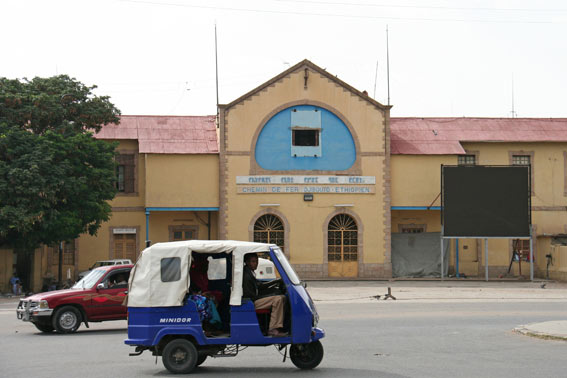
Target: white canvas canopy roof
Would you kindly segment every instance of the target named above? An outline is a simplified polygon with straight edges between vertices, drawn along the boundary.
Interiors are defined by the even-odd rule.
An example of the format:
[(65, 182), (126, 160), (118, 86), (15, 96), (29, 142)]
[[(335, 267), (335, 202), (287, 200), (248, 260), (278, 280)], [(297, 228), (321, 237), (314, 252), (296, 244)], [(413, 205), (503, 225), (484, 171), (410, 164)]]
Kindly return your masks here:
[[(232, 289), (230, 299), (230, 305), (240, 305), (242, 294), (242, 278), (245, 253), (268, 252), (271, 246), (277, 249), (277, 245), (251, 242), (224, 240), (215, 241), (205, 240), (190, 240), (174, 242), (157, 243), (143, 250), (130, 275), (127, 304), (131, 307), (161, 307), (180, 306), (189, 289), (190, 282), (189, 271), (191, 264), (191, 252), (211, 254), (223, 253), (232, 253)], [(163, 261), (170, 261), (174, 259), (180, 267), (180, 276), (168, 282), (162, 282), (162, 269)]]

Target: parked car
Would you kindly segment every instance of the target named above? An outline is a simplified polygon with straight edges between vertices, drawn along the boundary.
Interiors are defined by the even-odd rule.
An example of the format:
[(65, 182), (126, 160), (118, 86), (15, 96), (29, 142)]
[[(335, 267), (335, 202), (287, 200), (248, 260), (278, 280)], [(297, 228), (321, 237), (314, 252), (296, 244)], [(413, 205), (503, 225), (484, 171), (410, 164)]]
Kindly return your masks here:
[(262, 280), (271, 280), (276, 279), (276, 271), (275, 266), (273, 262), (267, 259), (259, 258), (258, 261), (258, 266), (256, 272), (257, 279)]
[(51, 291), (37, 294), (21, 299), (17, 308), (17, 317), (24, 321), (28, 321), (34, 324), (39, 331), (46, 332), (71, 333), (76, 332), (82, 322), (88, 328), (90, 322), (98, 322), (112, 320), (122, 320), (127, 318), (127, 307), (123, 306), (123, 302), (128, 292), (128, 279), (133, 265), (128, 265), (114, 265), (102, 266), (94, 269), (70, 289)]
[[(256, 270), (256, 277), (260, 280), (272, 280), (278, 278), (276, 275), (276, 271), (274, 263), (268, 259), (262, 258), (258, 258), (258, 266)], [(212, 280), (216, 280), (224, 278), (226, 275), (226, 259), (213, 259), (209, 257), (208, 277)]]
[(80, 272), (78, 276), (79, 280), (83, 278), (85, 276), (91, 271), (96, 268), (104, 266), (119, 265), (129, 265), (133, 262), (129, 259), (113, 259), (111, 260), (105, 260), (97, 261), (86, 271)]

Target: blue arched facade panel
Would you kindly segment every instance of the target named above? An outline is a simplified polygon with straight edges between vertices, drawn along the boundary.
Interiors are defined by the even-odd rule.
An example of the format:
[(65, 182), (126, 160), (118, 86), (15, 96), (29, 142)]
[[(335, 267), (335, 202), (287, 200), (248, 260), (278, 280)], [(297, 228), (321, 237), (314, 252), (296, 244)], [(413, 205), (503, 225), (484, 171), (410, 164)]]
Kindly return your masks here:
[[(323, 108), (309, 105), (301, 105), (287, 108), (277, 113), (265, 124), (258, 137), (255, 150), (255, 158), (260, 167), (267, 170), (315, 170), (338, 171), (350, 169), (356, 160), (356, 152), (354, 140), (347, 126), (333, 113)], [(320, 132), (319, 141), (321, 149), (320, 156), (293, 156), (292, 139), (292, 113), (295, 109), (297, 112), (308, 111), (320, 111)]]

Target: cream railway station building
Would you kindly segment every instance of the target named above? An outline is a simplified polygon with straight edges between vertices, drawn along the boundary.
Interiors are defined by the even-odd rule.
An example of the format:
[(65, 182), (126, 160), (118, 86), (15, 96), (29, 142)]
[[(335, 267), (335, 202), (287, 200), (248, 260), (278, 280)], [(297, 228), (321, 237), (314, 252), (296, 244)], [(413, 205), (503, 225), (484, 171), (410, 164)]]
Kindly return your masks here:
[[(122, 116), (120, 125), (107, 125), (95, 137), (118, 142), (117, 197), (112, 201), (113, 217), (93, 236), (83, 236), (64, 245), (62, 275), (73, 280), (96, 261), (125, 257), (135, 260), (148, 239), (151, 243), (191, 239), (227, 239), (269, 242), (280, 245), (302, 278), (350, 278), (383, 279), (406, 276), (418, 277), (439, 271), (440, 231), (440, 165), (531, 165), (532, 175), (532, 208), (536, 277), (567, 280), (567, 119), (483, 118), (391, 118), (389, 109), (306, 59), (229, 104), (219, 106), (219, 117), (211, 116)], [(528, 240), (490, 239), (488, 261), (484, 262), (483, 243), (475, 239), (452, 240), (447, 247), (448, 274), (464, 277), (482, 276), (487, 262), (490, 278), (515, 277), (529, 272), (529, 262), (524, 261)], [(26, 256), (17, 256), (10, 250), (0, 250), (0, 291), (6, 292), (14, 268), (31, 291), (38, 291), (59, 274), (59, 247), (45, 246)], [(519, 261), (512, 260), (513, 250), (524, 252)]]

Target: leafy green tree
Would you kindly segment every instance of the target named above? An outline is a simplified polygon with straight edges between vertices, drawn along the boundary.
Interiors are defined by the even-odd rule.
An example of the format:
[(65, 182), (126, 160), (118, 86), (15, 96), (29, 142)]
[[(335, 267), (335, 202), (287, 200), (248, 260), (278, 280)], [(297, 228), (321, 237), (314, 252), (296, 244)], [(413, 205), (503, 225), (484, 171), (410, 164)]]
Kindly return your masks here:
[(32, 250), (42, 244), (53, 245), (59, 242), (75, 239), (82, 233), (95, 234), (102, 223), (110, 218), (111, 208), (108, 202), (115, 197), (115, 145), (93, 138), (93, 132), (99, 131), (102, 126), (111, 123), (119, 123), (119, 110), (109, 101), (109, 97), (93, 95), (94, 86), (89, 87), (65, 75), (55, 77), (17, 80), (0, 78), (0, 246), (8, 246), (20, 251)]

